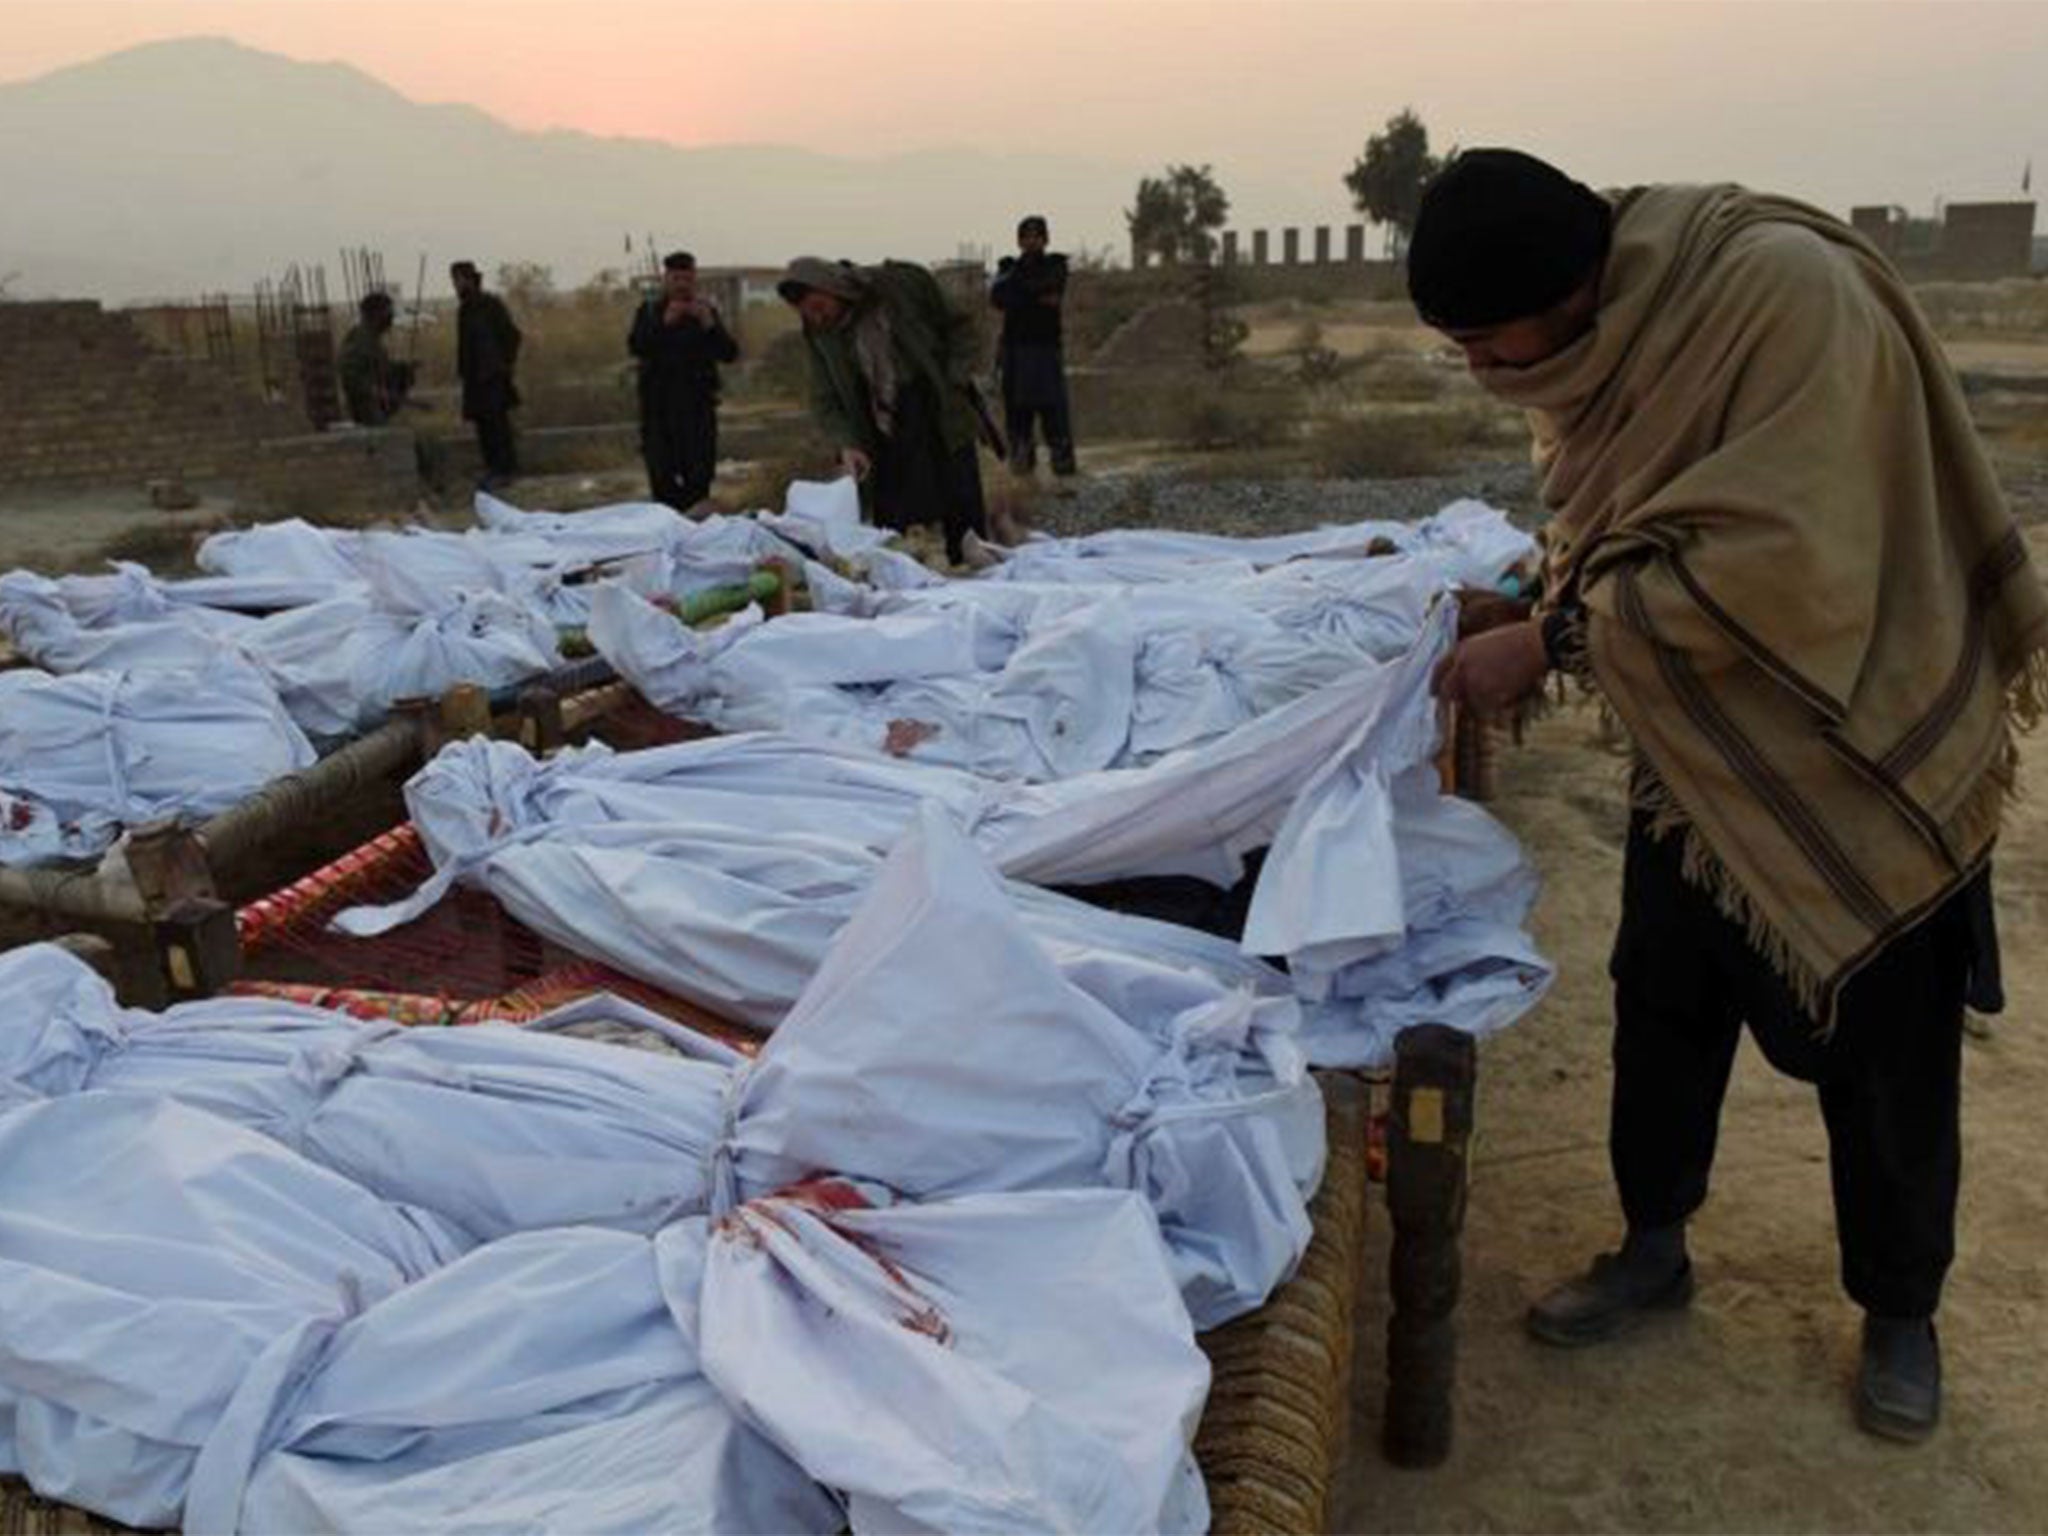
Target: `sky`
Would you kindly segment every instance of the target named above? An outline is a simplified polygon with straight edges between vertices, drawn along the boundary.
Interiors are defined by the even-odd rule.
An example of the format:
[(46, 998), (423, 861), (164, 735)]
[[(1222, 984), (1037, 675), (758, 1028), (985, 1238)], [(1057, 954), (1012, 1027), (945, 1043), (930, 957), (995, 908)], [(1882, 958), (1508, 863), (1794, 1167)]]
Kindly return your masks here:
[(348, 61), (417, 100), (470, 102), (518, 127), (575, 129), (690, 144), (780, 143), (861, 155), (976, 143), (1030, 146), (1149, 168), (1172, 161), (1211, 162), (1226, 188), (1241, 186), (1233, 223), (1342, 220), (1345, 197), (1338, 179), (1369, 133), (1404, 106), (1420, 112), (1436, 144), (1511, 143), (1546, 155), (1595, 185), (1731, 178), (1835, 207), (2015, 196), (2029, 160), (2048, 160), (2048, 0), (1226, 0), (332, 0), (0, 0), (0, 81), (23, 79), (143, 41), (207, 33), (303, 59)]

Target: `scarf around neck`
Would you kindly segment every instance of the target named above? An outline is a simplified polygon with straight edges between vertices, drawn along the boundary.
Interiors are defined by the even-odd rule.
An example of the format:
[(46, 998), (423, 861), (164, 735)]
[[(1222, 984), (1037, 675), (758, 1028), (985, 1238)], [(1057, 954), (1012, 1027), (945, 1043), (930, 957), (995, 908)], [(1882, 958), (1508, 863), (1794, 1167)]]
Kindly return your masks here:
[(1614, 238), (1591, 331), (1558, 355), (1526, 369), (1486, 369), (1480, 382), (1528, 413), (1547, 507), (1546, 604), (1585, 607), (1590, 678), (1639, 750), (1638, 803), (1686, 842), (1685, 863), (1825, 1027), (1844, 983), (1882, 947), (1932, 911), (1986, 862), (2016, 771), (2015, 727), (2035, 723), (2048, 690), (2048, 603), (1938, 341), (1897, 275), (1868, 242), (1825, 214), (1792, 201), (1717, 186), (1641, 188), (1617, 194)]

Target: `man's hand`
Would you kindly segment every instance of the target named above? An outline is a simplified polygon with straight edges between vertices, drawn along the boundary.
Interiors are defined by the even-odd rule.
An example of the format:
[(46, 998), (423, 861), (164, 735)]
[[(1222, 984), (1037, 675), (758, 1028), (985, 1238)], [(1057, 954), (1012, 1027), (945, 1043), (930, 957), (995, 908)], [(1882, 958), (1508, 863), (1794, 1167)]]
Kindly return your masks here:
[(684, 301), (671, 298), (664, 305), (662, 323), (666, 326), (674, 326), (679, 324), (692, 313), (694, 305), (693, 301)]
[(1485, 716), (1507, 711), (1540, 689), (1549, 667), (1540, 624), (1530, 619), (1505, 624), (1461, 641), (1440, 666), (1432, 682), (1435, 695)]
[(1531, 603), (1489, 589), (1467, 586), (1457, 590), (1459, 639), (1465, 639), (1508, 624), (1528, 619), (1531, 614)]
[(839, 461), (842, 472), (853, 477), (857, 481), (865, 481), (872, 470), (872, 461), (869, 455), (859, 448), (848, 447), (842, 449), (839, 456)]

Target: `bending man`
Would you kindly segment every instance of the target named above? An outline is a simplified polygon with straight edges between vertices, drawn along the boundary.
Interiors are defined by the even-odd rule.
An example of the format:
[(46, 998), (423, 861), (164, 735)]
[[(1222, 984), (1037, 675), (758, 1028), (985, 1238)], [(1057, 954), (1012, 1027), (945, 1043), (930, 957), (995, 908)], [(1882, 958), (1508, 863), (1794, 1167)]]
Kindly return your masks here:
[(1988, 860), (2013, 771), (2015, 722), (2041, 706), (2048, 604), (1937, 341), (1897, 275), (1869, 243), (1816, 209), (1731, 186), (1652, 186), (1603, 197), (1525, 154), (1483, 149), (1458, 156), (1425, 194), (1409, 254), (1411, 294), (1424, 318), (1460, 346), (1481, 385), (1530, 413), (1550, 526), (1538, 613), (1463, 640), (1439, 681), (1442, 691), (1484, 712), (1513, 706), (1560, 668), (1596, 690), (1632, 738), (1636, 756), (1615, 978), (1611, 1158), (1628, 1230), (1620, 1249), (1535, 1304), (1529, 1329), (1549, 1344), (1588, 1344), (1692, 1295), (1685, 1223), (1704, 1200), (1729, 1069), (1745, 1022), (1774, 1066), (1816, 1084), (1827, 1128), (1844, 1285), (1866, 1314), (1855, 1410), (1870, 1432), (1917, 1440), (1938, 1422), (1941, 1366), (1933, 1321), (1953, 1251), (1959, 1160), (1960, 1039), (1965, 1000), (1996, 989)]
[(949, 303), (930, 271), (897, 260), (866, 267), (807, 256), (790, 264), (777, 290), (801, 314), (809, 358), (813, 416), (838, 447), (841, 467), (861, 481), (864, 506), (878, 526), (900, 529), (922, 524), (942, 527), (948, 560), (962, 562), (964, 534), (988, 532), (977, 453), (978, 421), (971, 388), (975, 336), (969, 319)]

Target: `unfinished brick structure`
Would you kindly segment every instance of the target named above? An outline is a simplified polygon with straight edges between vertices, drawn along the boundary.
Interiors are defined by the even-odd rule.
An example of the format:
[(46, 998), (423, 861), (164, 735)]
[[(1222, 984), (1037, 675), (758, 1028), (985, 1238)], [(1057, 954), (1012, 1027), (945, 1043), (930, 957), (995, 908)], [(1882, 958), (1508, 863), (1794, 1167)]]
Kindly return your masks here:
[(142, 484), (162, 478), (230, 485), (243, 501), (272, 501), (298, 495), (409, 507), (418, 492), (410, 432), (307, 433), (302, 415), (286, 405), (269, 403), (243, 379), (205, 362), (154, 349), (126, 314), (106, 311), (95, 301), (0, 303), (0, 494)]
[(230, 473), (262, 437), (288, 434), (299, 425), (283, 407), (271, 407), (210, 366), (156, 352), (124, 314), (106, 312), (94, 301), (8, 304), (0, 307), (0, 482), (9, 485), (100, 484), (175, 475), (212, 479)]

